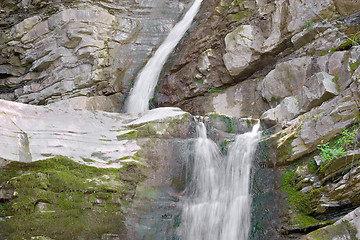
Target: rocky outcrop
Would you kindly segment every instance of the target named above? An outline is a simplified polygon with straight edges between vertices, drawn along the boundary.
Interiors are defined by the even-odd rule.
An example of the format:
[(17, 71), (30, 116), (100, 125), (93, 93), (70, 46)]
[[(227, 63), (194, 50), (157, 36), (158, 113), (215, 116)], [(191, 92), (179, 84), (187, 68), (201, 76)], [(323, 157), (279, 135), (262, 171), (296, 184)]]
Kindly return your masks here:
[(1, 159), (12, 161), (29, 162), (66, 154), (66, 156), (78, 162), (92, 166), (105, 167), (121, 167), (123, 162), (136, 161), (136, 153), (140, 150), (140, 146), (135, 142), (137, 138), (151, 137), (162, 138), (188, 138), (193, 122), (191, 115), (175, 108), (155, 109), (141, 116), (92, 111), (77, 109), (63, 108), (64, 103), (60, 102), (43, 107), (22, 104), (1, 100), (1, 123), (2, 129), (0, 145)]
[(322, 239), (327, 240), (339, 238), (344, 239), (360, 239), (359, 228), (360, 230), (359, 221), (359, 209), (356, 209), (342, 218), (338, 221), (331, 225), (319, 230), (313, 232), (302, 238), (300, 239), (309, 240)]
[[(26, 103), (37, 104), (44, 104), (80, 96), (113, 96), (108, 100), (116, 106), (105, 109), (120, 112), (124, 95), (128, 91), (135, 74), (139, 69), (153, 48), (156, 47), (172, 26), (178, 19), (184, 8), (184, 2), (174, 1), (167, 3), (163, 1), (138, 2), (128, 1), (28, 1), (18, 1), (12, 2), (6, 1), (1, 3), (1, 8), (6, 9), (1, 14), (3, 18), (0, 46), (0, 98)], [(92, 102), (99, 100), (98, 105), (102, 105), (104, 99), (92, 98)], [(112, 101), (113, 97), (120, 100)], [(14, 20), (14, 15), (19, 17)]]
[[(335, 1), (310, 2), (286, 1), (277, 1), (270, 3), (261, 1), (251, 2), (221, 1), (216, 8), (210, 8), (210, 4), (203, 7), (203, 16), (213, 19), (213, 25), (206, 26), (200, 19), (198, 26), (181, 47), (181, 51), (161, 81), (156, 99), (159, 106), (171, 106), (176, 105), (193, 113), (207, 113), (217, 110), (215, 106), (208, 102), (222, 92), (224, 96), (235, 84), (241, 86), (243, 81), (258, 81), (259, 77), (265, 78), (262, 82), (262, 95), (271, 107), (275, 107), (286, 97), (300, 94), (299, 86), (303, 86), (306, 79), (317, 73), (324, 71), (335, 77), (349, 71), (340, 71), (335, 67), (346, 66), (351, 51), (345, 53), (342, 60), (336, 60), (341, 53), (336, 52), (332, 54), (331, 49), (335, 48), (348, 38), (345, 33), (350, 35), (357, 32), (356, 22), (357, 15), (340, 17)], [(209, 52), (206, 71), (202, 70), (204, 54)], [(249, 98), (245, 105), (257, 105), (258, 101)], [(233, 116), (243, 116), (241, 111), (230, 111)], [(290, 70), (286, 72), (287, 67), (297, 65)], [(241, 104), (235, 104), (237, 109), (241, 109)], [(345, 85), (341, 76), (339, 83)], [(351, 33), (346, 33), (347, 29), (351, 29)], [(334, 59), (341, 65), (335, 65)], [(336, 72), (329, 72), (328, 67)], [(344, 79), (351, 79), (347, 75)], [(288, 82), (289, 77), (294, 80)], [(327, 61), (332, 61), (328, 66)], [(228, 103), (224, 102), (223, 107)], [(339, 16), (335, 21), (335, 16)], [(335, 57), (329, 59), (331, 55)]]
[[(175, 230), (172, 223), (179, 218), (179, 206), (168, 207), (179, 201), (178, 197), (184, 189), (188, 145), (195, 133), (195, 120), (191, 115), (176, 108), (161, 108), (152, 110), (144, 114), (127, 114), (109, 113), (101, 111), (64, 108), (64, 103), (60, 102), (43, 106), (35, 106), (1, 100), (1, 109), (0, 158), (5, 167), (1, 168), (0, 189), (0, 223), (1, 227), (0, 236), (12, 238), (29, 237), (39, 234), (57, 239), (100, 236), (96, 239), (106, 238), (104, 234), (112, 234), (117, 238), (137, 239), (146, 227), (153, 229), (153, 218), (146, 222), (140, 218), (153, 214), (154, 201), (158, 204), (163, 204), (159, 211), (170, 217), (166, 220), (172, 224), (163, 228), (171, 235)], [(65, 235), (60, 234), (66, 227), (66, 219), (70, 216), (76, 219)], [(39, 226), (49, 219), (53, 222), (44, 229)], [(21, 231), (13, 231), (17, 223), (23, 226)], [(5, 221), (5, 216), (13, 215), (10, 221)], [(79, 212), (71, 212), (73, 208), (79, 208)], [(79, 230), (79, 236), (72, 237)], [(86, 231), (89, 227), (93, 228), (91, 232)], [(32, 224), (33, 218), (38, 218)], [(160, 216), (157, 221), (162, 221)]]

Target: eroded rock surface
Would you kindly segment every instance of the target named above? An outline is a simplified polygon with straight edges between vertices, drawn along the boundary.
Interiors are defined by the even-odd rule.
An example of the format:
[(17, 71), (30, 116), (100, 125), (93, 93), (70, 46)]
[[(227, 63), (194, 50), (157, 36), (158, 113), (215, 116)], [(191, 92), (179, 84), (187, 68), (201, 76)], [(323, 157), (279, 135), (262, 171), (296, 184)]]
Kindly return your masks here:
[(130, 84), (135, 74), (143, 64), (144, 61), (177, 21), (185, 7), (185, 3), (181, 1), (96, 1), (17, 1), (13, 2), (3, 1), (0, 6), (5, 10), (1, 13), (3, 22), (2, 24), (0, 46), (0, 98), (39, 105), (80, 96), (106, 96), (115, 95), (119, 100), (114, 107), (107, 109), (118, 112), (121, 110), (124, 93), (128, 92)]

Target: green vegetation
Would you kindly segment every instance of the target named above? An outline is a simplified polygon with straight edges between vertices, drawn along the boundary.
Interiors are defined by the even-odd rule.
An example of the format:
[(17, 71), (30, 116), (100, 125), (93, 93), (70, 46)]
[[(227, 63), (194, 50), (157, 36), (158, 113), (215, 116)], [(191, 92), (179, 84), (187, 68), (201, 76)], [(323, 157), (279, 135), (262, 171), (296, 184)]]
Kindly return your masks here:
[(346, 154), (346, 150), (350, 149), (353, 145), (357, 143), (356, 135), (358, 134), (359, 125), (358, 121), (349, 129), (344, 130), (340, 135), (340, 136), (336, 138), (332, 141), (318, 146), (319, 151), (321, 152), (319, 154), (323, 161), (322, 162), (319, 169), (319, 175), (323, 175), (328, 165), (331, 161), (340, 157)]
[(196, 80), (197, 83), (202, 84), (204, 83), (204, 80), (200, 79), (202, 80)]
[(10, 193), (10, 198), (0, 205), (0, 217), (6, 217), (6, 222), (0, 222), (0, 236), (6, 235), (8, 239), (29, 239), (34, 236), (44, 236), (56, 239), (89, 239), (93, 237), (100, 238), (103, 233), (125, 234), (124, 215), (124, 210), (129, 204), (134, 194), (137, 183), (144, 178), (141, 167), (130, 162), (121, 169), (101, 169), (79, 164), (65, 157), (58, 156), (51, 159), (29, 163), (12, 162), (0, 170), (0, 187)]
[(313, 22), (314, 21), (310, 20), (304, 25), (304, 29), (307, 29), (312, 27), (313, 23)]
[(223, 155), (227, 155), (228, 153), (229, 145), (235, 141), (235, 139), (226, 139), (220, 143), (220, 147), (219, 145), (221, 151)]
[(346, 40), (342, 42), (341, 42), (339, 46), (330, 50), (332, 52), (338, 51), (342, 51), (350, 49), (351, 47), (359, 45), (360, 41), (360, 32), (357, 32)]
[(281, 184), (283, 191), (287, 194), (288, 198), (288, 204), (295, 209), (294, 213), (296, 214), (296, 218), (292, 219), (292, 223), (298, 225), (300, 229), (305, 229), (315, 224), (317, 224), (320, 222), (318, 220), (308, 215), (312, 210), (310, 206), (311, 202), (311, 197), (310, 199), (311, 194), (305, 194), (299, 191), (295, 187), (296, 178), (295, 175), (295, 171), (288, 170), (283, 176)]
[(360, 64), (358, 60), (354, 61), (356, 62), (352, 62), (349, 64), (350, 70), (353, 74), (357, 68), (358, 68)]
[[(230, 20), (238, 21), (242, 20), (244, 17), (248, 18), (253, 14), (254, 10), (255, 9), (247, 9), (247, 1), (243, 0), (234, 0), (229, 4), (225, 4), (223, 3), (215, 8), (216, 11), (220, 14), (227, 13), (231, 13), (227, 15)], [(237, 11), (237, 13), (233, 13)]]
[(309, 234), (310, 235), (310, 239), (329, 240), (335, 239), (339, 237), (340, 236), (349, 236), (351, 240), (352, 239), (358, 239), (357, 236), (357, 229), (353, 226), (347, 221), (343, 221), (339, 224), (326, 227), (327, 228), (317, 230)]
[(226, 132), (231, 133), (235, 133), (235, 130), (233, 125), (232, 120), (229, 116), (218, 114), (213, 113), (209, 115), (209, 117), (215, 120), (218, 119), (223, 123), (224, 123), (226, 128)]
[(222, 87), (214, 87), (208, 90), (210, 92), (215, 93), (213, 92), (218, 92), (223, 90), (227, 88), (224, 86), (220, 86)]

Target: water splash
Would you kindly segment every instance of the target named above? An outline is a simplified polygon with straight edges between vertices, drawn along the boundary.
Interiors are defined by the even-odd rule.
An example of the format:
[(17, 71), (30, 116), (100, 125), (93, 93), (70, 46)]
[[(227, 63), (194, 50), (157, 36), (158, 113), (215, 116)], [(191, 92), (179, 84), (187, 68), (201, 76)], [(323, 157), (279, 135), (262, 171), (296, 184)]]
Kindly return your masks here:
[(149, 109), (149, 101), (152, 97), (161, 71), (166, 61), (170, 54), (174, 49), (179, 42), (190, 26), (200, 7), (202, 0), (196, 0), (181, 21), (176, 24), (167, 37), (147, 63), (135, 80), (135, 84), (130, 94), (126, 104), (126, 112), (133, 113), (137, 113), (144, 112)]
[(249, 191), (251, 166), (257, 144), (260, 138), (259, 129), (259, 123), (254, 126), (251, 132), (236, 136), (235, 142), (230, 147), (228, 157), (222, 157), (219, 149), (215, 143), (206, 137), (206, 129), (203, 123), (199, 123), (197, 129), (198, 133), (198, 137), (195, 144), (195, 152), (192, 178), (188, 190), (189, 198), (184, 201), (181, 231), (186, 240), (244, 240), (248, 239), (250, 224), (251, 195)]

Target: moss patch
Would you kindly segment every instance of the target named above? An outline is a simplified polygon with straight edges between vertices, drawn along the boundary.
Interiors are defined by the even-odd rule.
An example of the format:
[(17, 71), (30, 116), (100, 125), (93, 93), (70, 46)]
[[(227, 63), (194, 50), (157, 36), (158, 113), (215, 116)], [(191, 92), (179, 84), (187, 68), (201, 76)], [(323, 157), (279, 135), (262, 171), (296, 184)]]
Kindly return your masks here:
[(5, 235), (9, 239), (28, 239), (34, 236), (43, 236), (58, 239), (99, 239), (103, 234), (111, 233), (123, 236), (126, 232), (124, 221), (124, 211), (132, 199), (137, 183), (144, 178), (141, 167), (132, 163), (126, 165), (121, 169), (101, 169), (79, 164), (65, 157), (59, 156), (51, 159), (29, 163), (21, 163), (13, 162), (0, 170), (0, 183), (1, 189), (6, 189), (13, 192), (13, 198), (0, 205), (0, 217), (6, 217), (6, 221), (0, 223), (0, 235)]
[(318, 220), (308, 215), (312, 210), (310, 206), (311, 202), (310, 194), (305, 194), (297, 190), (295, 186), (295, 171), (288, 170), (283, 176), (281, 183), (282, 189), (288, 196), (288, 205), (294, 210), (295, 218), (291, 219), (291, 224), (297, 225), (301, 230), (305, 230), (310, 227), (319, 223)]
[(355, 227), (351, 225), (348, 221), (344, 221), (339, 224), (333, 225), (331, 225), (323, 229), (320, 229), (309, 234), (307, 239), (316, 239), (327, 240), (338, 239), (339, 237), (342, 239), (358, 239), (356, 235), (357, 235), (357, 231)]

